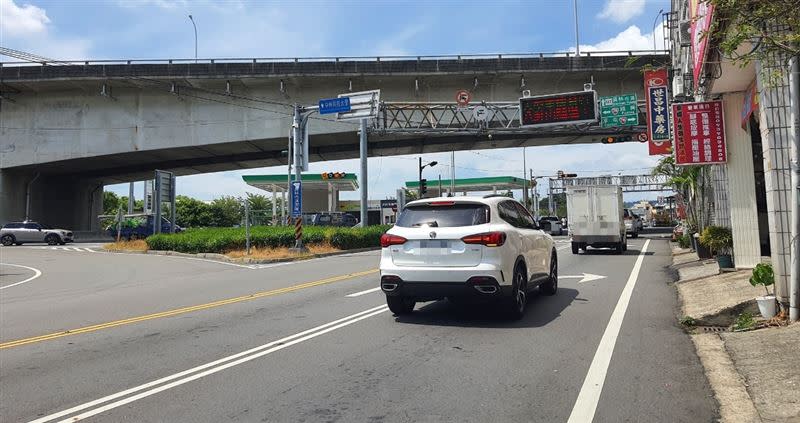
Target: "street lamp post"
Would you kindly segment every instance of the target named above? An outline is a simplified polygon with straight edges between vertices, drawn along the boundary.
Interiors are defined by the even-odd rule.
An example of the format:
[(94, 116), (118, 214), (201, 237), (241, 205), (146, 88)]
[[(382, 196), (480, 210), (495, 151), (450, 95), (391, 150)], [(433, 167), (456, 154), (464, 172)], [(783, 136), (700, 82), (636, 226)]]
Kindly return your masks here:
[(197, 31), (196, 24), (194, 20), (192, 14), (188, 15), (188, 16), (193, 25), (194, 30), (195, 48), (195, 61), (197, 64), (198, 54), (198, 50)]
[(655, 54), (657, 50), (656, 41), (655, 27), (656, 28), (658, 22), (658, 18), (663, 15), (663, 9), (664, 8), (660, 9), (654, 20), (653, 29), (652, 27), (653, 33), (652, 31), (653, 41), (653, 45), (654, 47), (653, 50)]

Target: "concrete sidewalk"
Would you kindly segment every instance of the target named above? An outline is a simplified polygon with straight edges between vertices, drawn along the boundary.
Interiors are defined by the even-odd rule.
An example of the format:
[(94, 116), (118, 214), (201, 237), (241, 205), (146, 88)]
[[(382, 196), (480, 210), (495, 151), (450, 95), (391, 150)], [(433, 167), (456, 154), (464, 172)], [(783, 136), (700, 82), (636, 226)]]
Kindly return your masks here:
[[(687, 250), (673, 249), (673, 268), (680, 278), (676, 283), (681, 305), (681, 318), (691, 317), (697, 327), (692, 328), (692, 338), (720, 407), (721, 422), (783, 422), (800, 423), (800, 323), (744, 332), (734, 332), (719, 328), (732, 325), (737, 316), (747, 310), (758, 317), (758, 311), (754, 298), (765, 293), (762, 287), (751, 287), (748, 280), (751, 274), (748, 269), (722, 274), (714, 261), (699, 261), (695, 254)], [(713, 332), (706, 332), (708, 326), (715, 327)]]

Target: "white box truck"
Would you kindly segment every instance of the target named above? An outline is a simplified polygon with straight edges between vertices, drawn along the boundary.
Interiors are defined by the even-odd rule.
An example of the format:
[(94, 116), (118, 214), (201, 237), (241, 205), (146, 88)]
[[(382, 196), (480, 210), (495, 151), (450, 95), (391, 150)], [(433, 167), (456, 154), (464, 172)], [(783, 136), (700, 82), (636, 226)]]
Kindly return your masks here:
[(569, 233), (571, 240), (572, 253), (576, 254), (590, 246), (594, 248), (611, 248), (620, 254), (627, 250), (626, 228), (624, 218), (624, 206), (621, 186), (568, 186), (566, 192)]

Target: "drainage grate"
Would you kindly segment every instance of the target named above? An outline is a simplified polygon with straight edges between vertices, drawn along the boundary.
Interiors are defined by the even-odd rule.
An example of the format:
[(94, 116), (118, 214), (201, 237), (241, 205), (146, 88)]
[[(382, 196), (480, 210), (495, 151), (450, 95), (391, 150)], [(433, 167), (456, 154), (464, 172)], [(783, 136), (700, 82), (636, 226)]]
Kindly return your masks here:
[(730, 330), (726, 327), (714, 326), (702, 326), (701, 329), (705, 332), (726, 332)]

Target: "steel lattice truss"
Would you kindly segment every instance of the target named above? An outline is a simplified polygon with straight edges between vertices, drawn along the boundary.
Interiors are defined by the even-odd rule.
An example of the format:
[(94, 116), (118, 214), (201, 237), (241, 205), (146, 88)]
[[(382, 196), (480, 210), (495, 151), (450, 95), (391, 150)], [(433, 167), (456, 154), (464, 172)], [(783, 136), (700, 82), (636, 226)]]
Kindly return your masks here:
[(672, 187), (667, 185), (668, 177), (661, 175), (621, 175), (619, 176), (579, 177), (575, 178), (549, 179), (550, 188), (554, 194), (564, 192), (567, 186), (620, 185), (625, 192), (673, 191)]
[[(461, 107), (454, 103), (416, 102), (381, 102), (377, 118), (372, 123), (371, 132), (382, 134), (465, 134), (487, 133), (506, 134), (547, 134), (556, 137), (562, 135), (587, 134), (605, 135), (634, 134), (646, 132), (646, 125), (612, 128), (602, 128), (597, 125), (583, 124), (579, 125), (569, 124), (554, 126), (529, 128), (520, 126), (519, 102), (483, 102)], [(639, 112), (644, 113), (642, 104)]]

